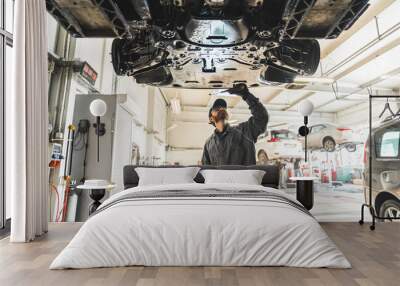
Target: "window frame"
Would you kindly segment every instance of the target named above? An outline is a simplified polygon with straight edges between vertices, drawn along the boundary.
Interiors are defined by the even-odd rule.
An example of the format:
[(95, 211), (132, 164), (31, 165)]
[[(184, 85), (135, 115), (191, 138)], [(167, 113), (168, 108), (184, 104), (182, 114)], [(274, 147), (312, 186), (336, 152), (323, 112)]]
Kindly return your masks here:
[[(5, 10), (6, 0), (0, 0), (0, 11), (1, 15), (0, 22), (0, 89), (0, 236), (8, 233), (10, 229), (10, 220), (6, 218), (6, 203), (5, 180), (5, 133), (5, 101), (6, 83), (5, 79), (6, 65), (6, 52), (7, 46), (13, 48), (13, 34), (6, 30), (6, 17)], [(12, 1), (14, 6), (16, 1)], [(12, 10), (14, 11), (14, 7)]]
[[(400, 144), (398, 145), (397, 156), (381, 156), (381, 149), (382, 145), (383, 137), (386, 133), (395, 131), (400, 133), (400, 129), (399, 127), (395, 127), (393, 128), (389, 127), (382, 130), (383, 131), (377, 132), (374, 136), (374, 145), (375, 156), (377, 160), (383, 160), (381, 161), (390, 160), (400, 160)], [(400, 136), (399, 139), (400, 141)]]

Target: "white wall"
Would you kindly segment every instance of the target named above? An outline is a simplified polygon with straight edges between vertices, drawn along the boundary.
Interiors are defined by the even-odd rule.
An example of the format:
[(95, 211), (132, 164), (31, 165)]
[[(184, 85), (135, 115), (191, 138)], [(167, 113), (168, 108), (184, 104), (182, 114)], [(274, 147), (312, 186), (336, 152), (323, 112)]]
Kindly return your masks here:
[(167, 153), (166, 160), (170, 165), (174, 165), (176, 164), (188, 166), (189, 165), (199, 165), (201, 162), (202, 155), (203, 151), (202, 149), (199, 149), (195, 150), (168, 150)]
[(138, 145), (142, 159), (149, 165), (153, 162), (152, 157), (160, 158), (153, 163), (160, 164), (165, 161), (165, 151), (167, 110), (166, 104), (158, 88), (143, 86), (136, 84), (132, 78), (128, 77), (118, 77), (117, 86), (117, 93), (122, 93), (127, 94), (132, 101), (131, 109), (135, 114), (135, 124), (133, 126), (132, 137), (132, 141)]
[(170, 164), (174, 164), (178, 163), (181, 165), (196, 165), (201, 161), (202, 151), (205, 142), (212, 133), (214, 128), (206, 122), (203, 123), (199, 122), (179, 122), (177, 121), (173, 123), (177, 126), (167, 132), (169, 149), (167, 152), (167, 156), (166, 161)]
[[(343, 111), (337, 113), (337, 117), (335, 123), (339, 125), (347, 126), (355, 128), (364, 128), (368, 127), (369, 117), (369, 104), (367, 99), (365, 103), (362, 103), (358, 105)], [(387, 112), (385, 113), (380, 120), (379, 115), (383, 111), (385, 104), (385, 100), (380, 99), (372, 100), (372, 108), (373, 124), (377, 124), (391, 113)], [(400, 102), (396, 103), (391, 98), (390, 105), (393, 112), (397, 112), (400, 107)]]
[[(97, 161), (97, 136), (93, 126), (89, 129), (88, 138), (88, 148), (86, 154), (86, 179), (101, 179), (110, 180), (111, 176), (113, 153), (114, 126), (116, 106), (116, 95), (80, 94), (76, 96), (76, 102), (74, 109), (73, 124), (77, 126), (80, 119), (88, 119), (91, 123), (95, 123), (95, 117), (89, 112), (89, 106), (92, 101), (99, 98), (105, 101), (107, 105), (107, 111), (105, 115), (101, 117), (101, 122), (105, 124), (106, 133), (99, 138), (99, 161)], [(78, 134), (76, 137), (72, 161), (71, 177), (79, 182), (83, 176), (84, 172), (83, 166), (85, 155), (84, 141), (79, 139)], [(77, 221), (85, 221), (88, 216), (88, 205), (92, 202), (87, 191), (82, 191), (79, 197), (76, 214), (70, 216), (72, 222), (75, 217)], [(104, 199), (108, 197), (107, 193)]]
[(213, 132), (214, 128), (205, 121), (204, 123), (198, 122), (187, 122), (177, 121), (173, 123), (177, 126), (173, 129), (168, 131), (168, 146), (175, 148), (203, 148), (204, 144), (207, 139)]
[(47, 14), (47, 23), (48, 30), (47, 28), (48, 36), (48, 51), (51, 52), (55, 52), (56, 39), (58, 26), (56, 20), (49, 14)]
[(158, 88), (154, 88), (154, 102), (152, 114), (153, 118), (153, 122), (152, 149), (152, 156), (158, 159), (154, 161), (160, 164), (165, 163), (166, 159), (166, 152), (165, 148), (166, 144), (166, 137), (167, 115), (167, 108), (166, 103), (160, 92)]
[(73, 57), (77, 60), (85, 61), (97, 71), (98, 77), (94, 87), (101, 93), (105, 94), (109, 94), (113, 92), (112, 89), (113, 69), (111, 61), (111, 57), (110, 53), (112, 40), (111, 39), (89, 38), (80, 38), (76, 40), (75, 56)]
[(132, 134), (122, 134), (119, 136), (126, 136), (127, 140), (131, 140), (139, 146), (141, 154), (148, 159), (153, 156), (160, 158), (157, 163), (165, 161), (165, 149), (166, 135), (165, 130), (167, 114), (166, 104), (158, 88), (150, 87), (136, 84), (132, 77), (118, 76), (113, 84), (114, 73), (111, 61), (111, 57), (110, 53), (111, 49), (112, 39), (77, 39), (76, 47), (75, 58), (83, 61), (87, 61), (98, 73), (98, 79), (94, 87), (101, 93), (106, 94), (110, 94), (114, 93), (113, 86), (116, 86), (115, 94), (127, 94), (132, 104), (130, 108), (134, 114), (134, 123)]
[(134, 121), (134, 114), (128, 106), (120, 104), (120, 98), (126, 99), (124, 98), (126, 97), (118, 95), (117, 98), (116, 111), (116, 115), (114, 133), (112, 166), (111, 177), (111, 181), (116, 184), (116, 188), (112, 191), (117, 192), (123, 189), (123, 167), (132, 163), (132, 149), (133, 145), (132, 140), (132, 136), (128, 137), (128, 139), (126, 135), (132, 134)]
[[(202, 150), (207, 139), (212, 133), (214, 129), (213, 125), (208, 124), (208, 108), (200, 107), (185, 107), (180, 114), (170, 114), (168, 121), (167, 142), (169, 148), (167, 152), (167, 162), (171, 164), (178, 163), (182, 165), (191, 165), (198, 164), (201, 159)], [(288, 111), (277, 111), (269, 110), (269, 122), (267, 128), (269, 130), (275, 128), (289, 128), (297, 132), (298, 127), (303, 124), (303, 119), (298, 112)], [(230, 119), (236, 120), (235, 124), (248, 120), (251, 115), (249, 110), (246, 105), (246, 108), (234, 108), (227, 111), (231, 115)], [(334, 113), (322, 113), (314, 112), (310, 119), (310, 124), (333, 122), (336, 119)], [(285, 126), (274, 127), (275, 124), (284, 122)]]
[[(163, 98), (158, 89), (152, 87), (142, 86), (135, 83), (132, 77), (117, 77), (114, 73), (110, 55), (112, 39), (76, 39), (76, 46), (74, 59), (87, 62), (98, 72), (98, 77), (94, 87), (100, 94), (125, 94), (129, 97), (128, 106), (133, 113), (132, 118), (132, 126), (130, 132), (121, 132), (115, 135), (120, 136), (119, 140), (125, 141), (139, 145), (141, 154), (144, 155), (142, 160), (151, 163), (151, 156), (161, 158), (154, 163), (161, 163), (165, 161), (165, 149), (166, 135), (165, 130), (167, 114), (167, 108)], [(88, 84), (83, 82), (78, 75), (74, 75), (71, 84), (67, 106), (66, 127), (73, 122), (73, 118), (77, 94), (86, 94), (91, 92)], [(49, 51), (53, 52), (56, 33), (55, 23), (50, 16), (49, 39)], [(84, 217), (82, 214), (82, 208), (85, 212), (90, 202), (86, 197), (80, 200), (78, 212), (80, 217)], [(95, 170), (87, 170), (88, 177), (95, 178), (111, 179), (111, 170), (107, 178)], [(116, 164), (112, 162), (113, 169), (117, 165), (121, 173), (119, 176), (114, 176), (118, 181), (118, 188), (122, 189), (122, 173), (121, 164)], [(61, 201), (63, 200), (64, 186), (59, 184), (58, 189)], [(119, 123), (115, 121), (114, 126), (109, 126), (107, 130), (110, 131)], [(113, 114), (122, 108), (119, 106), (113, 108)], [(120, 157), (113, 153), (113, 160), (120, 160)], [(66, 150), (66, 143), (63, 147), (65, 156)], [(120, 116), (121, 120), (125, 120), (126, 116)], [(60, 170), (63, 170), (64, 162), (63, 160)], [(67, 127), (64, 136), (67, 139)], [(151, 95), (152, 102), (148, 101)], [(126, 163), (131, 163), (128, 159)], [(90, 145), (94, 147), (95, 143)], [(115, 149), (119, 146), (113, 146)], [(53, 209), (55, 208), (53, 201)]]

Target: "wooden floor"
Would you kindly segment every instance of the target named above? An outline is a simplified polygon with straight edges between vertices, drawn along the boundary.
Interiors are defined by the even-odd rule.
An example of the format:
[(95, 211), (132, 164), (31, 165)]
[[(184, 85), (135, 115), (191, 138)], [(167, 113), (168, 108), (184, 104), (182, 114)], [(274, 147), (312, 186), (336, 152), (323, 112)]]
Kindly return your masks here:
[(380, 285), (385, 286), (400, 285), (400, 223), (387, 223), (377, 225), (376, 231), (372, 232), (368, 229), (368, 225), (360, 226), (355, 223), (322, 223), (323, 227), (350, 261), (354, 268), (348, 270), (336, 269), (311, 269), (280, 267), (134, 267), (80, 270), (48, 270), (48, 266), (54, 258), (74, 235), (81, 224), (65, 224), (51, 225), (49, 233), (41, 239), (29, 244), (10, 244), (7, 238), (0, 241), (0, 286), (35, 285), (77, 286), (86, 285), (129, 285), (144, 286), (163, 285), (168, 286), (191, 285), (222, 285), (231, 286), (240, 285), (247, 286), (276, 285)]

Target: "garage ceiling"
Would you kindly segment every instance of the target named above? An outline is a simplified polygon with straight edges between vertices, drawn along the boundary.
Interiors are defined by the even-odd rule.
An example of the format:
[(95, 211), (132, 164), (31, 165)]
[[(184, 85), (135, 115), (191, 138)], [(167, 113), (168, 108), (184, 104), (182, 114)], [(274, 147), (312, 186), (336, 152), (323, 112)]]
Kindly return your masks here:
[[(368, 89), (375, 94), (399, 94), (400, 82), (400, 20), (400, 1), (392, 0), (370, 0), (371, 6), (356, 23), (353, 27), (334, 40), (321, 40), (321, 61), (319, 69), (310, 82), (300, 85), (255, 88), (251, 90), (266, 106), (270, 111), (295, 111), (299, 102), (307, 98), (313, 102), (316, 108), (316, 112), (325, 113), (335, 113), (347, 110), (367, 100)], [(211, 90), (192, 90), (163, 88), (161, 91), (168, 99), (179, 98), (183, 112), (193, 107), (209, 107), (217, 97)], [(247, 108), (246, 104), (237, 97), (224, 97), (233, 111)], [(323, 82), (326, 78), (331, 82)]]

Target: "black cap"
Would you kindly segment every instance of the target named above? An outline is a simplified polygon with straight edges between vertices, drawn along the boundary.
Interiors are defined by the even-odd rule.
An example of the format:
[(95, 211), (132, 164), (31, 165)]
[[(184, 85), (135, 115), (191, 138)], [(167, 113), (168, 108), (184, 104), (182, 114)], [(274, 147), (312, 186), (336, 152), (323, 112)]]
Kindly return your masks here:
[(223, 99), (221, 98), (217, 98), (219, 99), (216, 99), (212, 107), (210, 108), (209, 113), (209, 117), (211, 117), (211, 114), (212, 110), (218, 109), (221, 108), (225, 108), (226, 110), (227, 106), (227, 102)]
[(224, 99), (220, 98), (217, 98), (219, 99), (216, 99), (212, 107), (212, 109), (217, 109), (222, 107), (223, 108), (227, 108), (227, 103)]

